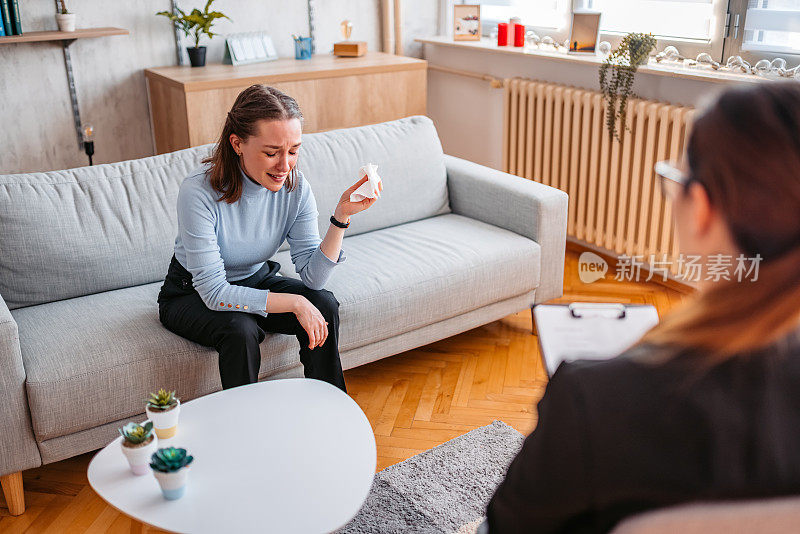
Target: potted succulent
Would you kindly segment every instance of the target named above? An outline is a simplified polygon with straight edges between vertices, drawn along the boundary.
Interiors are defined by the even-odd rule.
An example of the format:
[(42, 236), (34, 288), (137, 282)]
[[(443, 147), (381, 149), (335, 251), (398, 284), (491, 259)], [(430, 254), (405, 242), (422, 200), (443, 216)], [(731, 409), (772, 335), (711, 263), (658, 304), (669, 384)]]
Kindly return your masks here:
[(217, 11), (208, 11), (214, 0), (208, 0), (203, 11), (201, 11), (196, 8), (188, 14), (176, 6), (175, 9), (176, 13), (165, 11), (158, 12), (156, 15), (161, 15), (170, 19), (177, 28), (183, 31), (186, 37), (194, 39), (194, 47), (187, 47), (187, 51), (190, 61), (192, 67), (200, 67), (205, 65), (206, 50), (205, 46), (199, 46), (200, 35), (204, 33), (210, 38), (216, 35), (210, 31), (214, 20), (223, 17), (232, 20), (222, 13)]
[[(639, 66), (647, 64), (650, 53), (656, 46), (656, 40), (651, 34), (631, 33), (624, 37), (617, 48), (613, 50), (600, 66), (599, 75), (600, 87), (607, 104), (606, 119), (606, 124), (610, 137), (621, 141), (621, 136), (625, 130), (627, 106), (628, 99), (632, 94), (632, 88), (636, 72)], [(618, 120), (622, 127), (618, 131), (617, 126)]]
[(118, 430), (123, 438), (121, 442), (121, 450), (128, 461), (132, 472), (136, 475), (145, 475), (148, 471), (148, 464), (152, 455), (157, 449), (157, 439), (153, 432), (153, 422), (147, 421), (143, 426), (132, 421)]
[(60, 0), (61, 6), (56, 15), (56, 19), (59, 30), (63, 32), (74, 32), (76, 24), (76, 15), (68, 11), (64, 0)]
[(162, 388), (156, 393), (151, 393), (148, 401), (146, 405), (146, 411), (148, 418), (152, 421), (155, 428), (155, 432), (159, 439), (167, 439), (173, 437), (177, 430), (178, 421), (180, 410), (180, 401), (175, 395), (175, 391), (167, 391)]
[(152, 454), (150, 466), (154, 475), (158, 481), (165, 499), (170, 500), (175, 500), (180, 498), (184, 494), (188, 472), (188, 466), (193, 462), (193, 456), (187, 454), (186, 449), (182, 448), (168, 447), (170, 448), (161, 448)]

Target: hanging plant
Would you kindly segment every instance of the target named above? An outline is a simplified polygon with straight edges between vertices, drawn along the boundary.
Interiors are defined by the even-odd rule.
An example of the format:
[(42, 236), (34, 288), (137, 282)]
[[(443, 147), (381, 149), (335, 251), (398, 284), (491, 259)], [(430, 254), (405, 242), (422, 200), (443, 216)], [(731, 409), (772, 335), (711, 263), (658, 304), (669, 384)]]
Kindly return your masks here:
[[(617, 48), (613, 50), (601, 65), (599, 71), (599, 79), (601, 91), (607, 104), (606, 119), (606, 125), (610, 137), (621, 141), (621, 136), (626, 128), (627, 103), (632, 93), (632, 89), (636, 72), (639, 66), (647, 63), (650, 53), (656, 46), (656, 40), (651, 34), (631, 33), (624, 37)], [(617, 120), (622, 125), (621, 132), (617, 128)]]

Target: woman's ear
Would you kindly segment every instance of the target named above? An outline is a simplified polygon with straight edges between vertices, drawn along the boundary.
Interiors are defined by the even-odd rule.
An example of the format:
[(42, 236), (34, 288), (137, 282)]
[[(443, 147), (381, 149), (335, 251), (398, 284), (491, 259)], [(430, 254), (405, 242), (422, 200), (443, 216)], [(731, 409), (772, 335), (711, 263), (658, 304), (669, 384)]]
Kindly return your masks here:
[(241, 154), (242, 150), (241, 148), (242, 140), (235, 134), (230, 134), (229, 139), (229, 141), (234, 150), (235, 154)]

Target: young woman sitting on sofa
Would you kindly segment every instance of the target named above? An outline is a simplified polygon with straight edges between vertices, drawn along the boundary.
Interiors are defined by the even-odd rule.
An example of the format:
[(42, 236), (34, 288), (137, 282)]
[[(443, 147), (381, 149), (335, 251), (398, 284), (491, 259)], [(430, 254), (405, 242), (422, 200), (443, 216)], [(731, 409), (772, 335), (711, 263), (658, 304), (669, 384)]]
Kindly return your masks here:
[(559, 366), (538, 406), (538, 426), (527, 439), (490, 502), (482, 530), (492, 533), (521, 532), (607, 532), (628, 515), (684, 502), (760, 498), (800, 493), (800, 212), (800, 83), (771, 82), (727, 91), (695, 121), (687, 151), (688, 167), (685, 172), (663, 165), (657, 167), (665, 194), (672, 198), (675, 225), (683, 254), (702, 256), (707, 266), (717, 254), (732, 258), (732, 274), (739, 256), (762, 259), (744, 262), (747, 270), (758, 265), (746, 278), (704, 282), (693, 300), (669, 315), (637, 345), (616, 359), (600, 362), (577, 361)]
[[(362, 179), (342, 194), (324, 239), (320, 239), (317, 225), (318, 213), (312, 189), (296, 167), (301, 144), (302, 115), (296, 100), (278, 90), (260, 84), (244, 89), (228, 112), (222, 132), (211, 156), (181, 184), (177, 202), (178, 231), (172, 260), (158, 298), (160, 319), (166, 328), (187, 339), (217, 349), (223, 389), (256, 382), (261, 362), (259, 345), (267, 332), (296, 335), (300, 343), (300, 357), (306, 377), (324, 380), (346, 391), (338, 349), (339, 305), (333, 294), (323, 288), (333, 269), (345, 259), (340, 248), (350, 217), (373, 205), (375, 198), (351, 203), (349, 195), (367, 180)], [(292, 261), (302, 281), (277, 276), (280, 265), (270, 260), (285, 240), (289, 242)]]

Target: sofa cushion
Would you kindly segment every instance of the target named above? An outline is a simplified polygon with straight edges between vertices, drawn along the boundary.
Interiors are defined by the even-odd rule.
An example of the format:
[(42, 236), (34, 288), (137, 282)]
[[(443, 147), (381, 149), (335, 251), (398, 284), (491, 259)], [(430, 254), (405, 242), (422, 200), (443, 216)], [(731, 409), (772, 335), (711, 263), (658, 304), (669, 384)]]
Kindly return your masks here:
[[(465, 313), (490, 304), (529, 292), (539, 285), (540, 263), (540, 246), (533, 241), (512, 232), (455, 214), (447, 214), (346, 238), (342, 246), (348, 259), (335, 269), (326, 287), (339, 299), (341, 320), (340, 351), (346, 351), (394, 336)], [(283, 275), (296, 277), (287, 251), (276, 255)], [(376, 203), (374, 210), (383, 207)]]
[(329, 225), (329, 218), (343, 192), (357, 181), (359, 168), (369, 163), (376, 164), (384, 185), (380, 209), (365, 211), (352, 221), (348, 234), (354, 235), (450, 212), (444, 158), (440, 141), (432, 121), (422, 115), (373, 125), (304, 135), (297, 166), (312, 186), (320, 214), (319, 221), (321, 236)]
[[(27, 377), (27, 390), (35, 435), (40, 441), (68, 434), (142, 413), (148, 393), (161, 387), (177, 390), (182, 400), (188, 400), (220, 389), (217, 353), (215, 349), (200, 346), (168, 331), (159, 321), (156, 299), (161, 282), (13, 310), (12, 315), (18, 324), (21, 349)], [(279, 370), (299, 365), (299, 345), (292, 335), (267, 335), (261, 346), (263, 359), (260, 376), (269, 375)]]
[(187, 175), (208, 153), (210, 145), (136, 160), (60, 171), (0, 176), (0, 293), (11, 309), (163, 280), (172, 254), (177, 228), (175, 204), (179, 185)]

